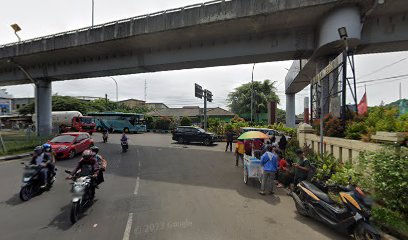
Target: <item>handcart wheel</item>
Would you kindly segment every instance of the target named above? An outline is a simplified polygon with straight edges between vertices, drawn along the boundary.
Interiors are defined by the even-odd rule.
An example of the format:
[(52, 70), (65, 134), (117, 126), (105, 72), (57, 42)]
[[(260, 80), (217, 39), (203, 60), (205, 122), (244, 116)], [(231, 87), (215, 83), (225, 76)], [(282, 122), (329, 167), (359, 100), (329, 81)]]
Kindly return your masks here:
[(248, 184), (248, 171), (246, 167), (244, 167), (244, 176), (243, 180), (245, 184)]

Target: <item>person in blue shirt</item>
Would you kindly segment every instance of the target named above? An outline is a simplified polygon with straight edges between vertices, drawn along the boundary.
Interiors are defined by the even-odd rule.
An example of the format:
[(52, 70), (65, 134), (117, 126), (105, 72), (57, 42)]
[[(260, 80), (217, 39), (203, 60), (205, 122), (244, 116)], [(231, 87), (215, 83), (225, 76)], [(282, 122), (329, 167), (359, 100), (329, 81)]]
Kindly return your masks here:
[(272, 146), (268, 144), (266, 151), (261, 157), (261, 164), (263, 168), (262, 180), (261, 185), (261, 189), (259, 193), (262, 195), (265, 195), (265, 190), (267, 190), (270, 194), (274, 194), (275, 185), (274, 181), (276, 173), (278, 169), (278, 160), (276, 154), (272, 153)]

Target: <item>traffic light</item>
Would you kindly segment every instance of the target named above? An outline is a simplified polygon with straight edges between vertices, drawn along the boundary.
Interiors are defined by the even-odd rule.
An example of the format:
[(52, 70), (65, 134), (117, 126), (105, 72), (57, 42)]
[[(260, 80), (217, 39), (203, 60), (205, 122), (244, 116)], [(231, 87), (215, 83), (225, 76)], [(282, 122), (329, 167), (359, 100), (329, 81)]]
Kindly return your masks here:
[(210, 102), (214, 101), (213, 100), (213, 95), (210, 91), (206, 90), (207, 101)]
[(195, 84), (195, 97), (202, 99), (204, 91), (203, 90), (201, 86), (197, 84)]

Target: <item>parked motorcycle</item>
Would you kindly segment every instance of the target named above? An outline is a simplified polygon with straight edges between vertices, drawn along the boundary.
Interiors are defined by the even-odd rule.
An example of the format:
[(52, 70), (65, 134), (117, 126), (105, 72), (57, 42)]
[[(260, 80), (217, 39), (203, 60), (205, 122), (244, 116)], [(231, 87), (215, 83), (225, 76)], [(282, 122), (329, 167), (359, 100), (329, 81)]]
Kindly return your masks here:
[(121, 144), (122, 152), (127, 152), (128, 148), (128, 142), (126, 141), (121, 141)]
[(28, 165), (23, 162), (20, 164), (24, 165), (25, 170), (23, 174), (23, 178), (22, 180), (23, 184), (21, 188), (19, 196), (22, 201), (27, 201), (33, 197), (40, 194), (44, 191), (47, 191), (51, 189), (54, 182), (56, 178), (55, 175), (56, 168), (54, 168), (54, 172), (48, 174), (47, 185), (45, 188), (41, 188), (43, 181), (40, 171), (45, 167), (33, 165)]
[(292, 194), (298, 213), (302, 215), (312, 217), (349, 235), (353, 234), (356, 240), (378, 240), (382, 238), (379, 233), (370, 223), (371, 210), (372, 200), (364, 194), (364, 193), (360, 188), (350, 185), (346, 187), (340, 186), (328, 186), (331, 188), (335, 188), (339, 193), (341, 203), (334, 202), (326, 193), (328, 189), (322, 189), (322, 185), (319, 189), (315, 184), (308, 181), (304, 181), (299, 183), (296, 189)]
[[(72, 200), (71, 210), (70, 215), (70, 220), (73, 225), (78, 220), (87, 207), (89, 207), (93, 202), (95, 195), (95, 188), (94, 183), (92, 177), (88, 175), (84, 177), (78, 174), (70, 179), (73, 180), (71, 192), (73, 193)], [(65, 169), (65, 172), (71, 175), (71, 171)]]

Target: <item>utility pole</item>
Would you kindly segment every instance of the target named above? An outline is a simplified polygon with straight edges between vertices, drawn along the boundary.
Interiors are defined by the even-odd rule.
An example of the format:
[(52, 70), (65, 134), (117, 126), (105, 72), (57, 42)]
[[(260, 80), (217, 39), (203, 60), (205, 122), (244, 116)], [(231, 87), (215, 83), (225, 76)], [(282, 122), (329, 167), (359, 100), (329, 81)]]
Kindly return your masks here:
[(144, 94), (144, 99), (146, 103), (147, 100), (147, 82), (145, 78)]
[(402, 84), (400, 81), (399, 86), (399, 98), (401, 101), (402, 97)]
[(203, 112), (204, 118), (204, 130), (207, 131), (207, 90), (204, 90), (204, 114)]

